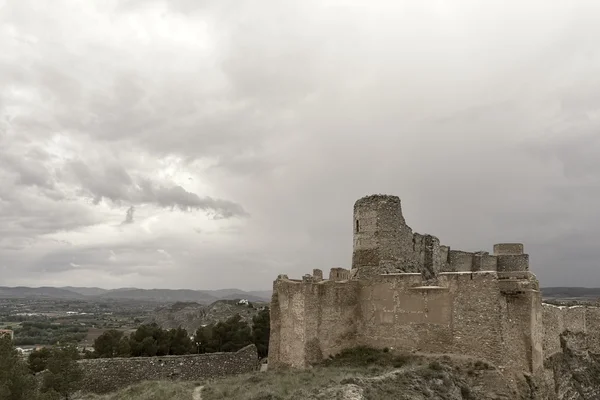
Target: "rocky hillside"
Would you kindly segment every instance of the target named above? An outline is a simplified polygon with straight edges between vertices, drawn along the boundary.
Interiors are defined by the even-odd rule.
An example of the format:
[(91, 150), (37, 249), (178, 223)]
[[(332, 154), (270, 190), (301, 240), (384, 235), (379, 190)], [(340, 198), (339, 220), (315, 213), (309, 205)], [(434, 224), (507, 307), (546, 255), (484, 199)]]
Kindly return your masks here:
[(268, 303), (260, 302), (250, 303), (250, 305), (238, 304), (238, 300), (219, 300), (208, 305), (204, 305), (193, 302), (178, 302), (168, 306), (157, 308), (153, 314), (144, 323), (150, 323), (154, 322), (164, 329), (176, 328), (180, 326), (184, 328), (190, 333), (196, 331), (199, 327), (225, 320), (238, 313), (245, 321), (251, 322), (253, 317), (258, 313), (261, 308), (268, 305)]

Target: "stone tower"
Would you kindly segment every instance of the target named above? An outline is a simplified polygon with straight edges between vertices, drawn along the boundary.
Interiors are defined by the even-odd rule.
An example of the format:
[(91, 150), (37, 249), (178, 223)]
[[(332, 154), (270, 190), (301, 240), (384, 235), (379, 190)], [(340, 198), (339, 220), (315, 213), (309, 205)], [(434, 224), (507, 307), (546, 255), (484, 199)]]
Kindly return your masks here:
[(419, 264), (415, 254), (412, 230), (406, 224), (402, 213), (400, 197), (388, 195), (371, 195), (357, 200), (354, 205), (352, 275), (354, 277), (368, 277), (388, 272), (419, 272)]

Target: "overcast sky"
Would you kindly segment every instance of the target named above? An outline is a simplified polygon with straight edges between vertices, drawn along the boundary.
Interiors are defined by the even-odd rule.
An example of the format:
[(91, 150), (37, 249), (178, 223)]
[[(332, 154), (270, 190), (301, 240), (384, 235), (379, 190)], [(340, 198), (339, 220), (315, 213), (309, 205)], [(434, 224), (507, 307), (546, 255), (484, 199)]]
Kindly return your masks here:
[(213, 289), (218, 288), (269, 289), (278, 273), (299, 277), (315, 268), (350, 267), (352, 247), (352, 205), (357, 198), (376, 192), (400, 195), (407, 223), (417, 232), (432, 234), (454, 249), (491, 251), (495, 242), (522, 241), (542, 286), (600, 286), (598, 263), (600, 236), (600, 28), (598, 0), (513, 1), (501, 0), (362, 1), (120, 0), (0, 0), (0, 285), (76, 285), (80, 286)]

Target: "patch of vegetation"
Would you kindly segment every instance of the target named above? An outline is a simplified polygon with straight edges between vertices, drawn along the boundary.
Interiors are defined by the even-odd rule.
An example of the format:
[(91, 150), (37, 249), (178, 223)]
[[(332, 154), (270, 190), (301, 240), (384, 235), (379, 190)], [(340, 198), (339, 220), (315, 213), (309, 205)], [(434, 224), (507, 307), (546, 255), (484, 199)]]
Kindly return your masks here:
[[(362, 368), (334, 368), (319, 367), (308, 370), (292, 371), (282, 371), (250, 374), (230, 377), (214, 381), (206, 385), (202, 393), (203, 400), (222, 400), (226, 399), (247, 400), (303, 400), (317, 397), (322, 389), (327, 386), (338, 385), (353, 379), (359, 379), (369, 373)], [(370, 370), (371, 374), (375, 371)]]
[(332, 367), (348, 367), (375, 366), (399, 368), (415, 360), (414, 356), (408, 353), (396, 353), (386, 348), (382, 350), (364, 346), (357, 347), (343, 350), (338, 354), (329, 358), (323, 362), (323, 366)]
[(15, 330), (15, 345), (22, 345), (47, 344), (53, 345), (59, 342), (64, 343), (71, 343), (78, 342), (84, 339), (87, 335), (88, 328), (72, 324), (64, 323), (56, 323), (41, 321), (24, 321)]
[(38, 381), (32, 374), (30, 370), (32, 366), (28, 367), (8, 337), (0, 337), (0, 400), (50, 400), (69, 399), (71, 394), (77, 390), (83, 373), (76, 361), (78, 357), (77, 349), (73, 347), (55, 347), (44, 361), (46, 370), (42, 377), (40, 390), (38, 390)]
[(92, 394), (84, 395), (80, 400), (167, 400), (188, 400), (192, 399), (192, 395), (195, 388), (196, 384), (189, 382), (155, 381), (142, 382), (120, 391), (114, 393), (103, 395), (96, 395)]

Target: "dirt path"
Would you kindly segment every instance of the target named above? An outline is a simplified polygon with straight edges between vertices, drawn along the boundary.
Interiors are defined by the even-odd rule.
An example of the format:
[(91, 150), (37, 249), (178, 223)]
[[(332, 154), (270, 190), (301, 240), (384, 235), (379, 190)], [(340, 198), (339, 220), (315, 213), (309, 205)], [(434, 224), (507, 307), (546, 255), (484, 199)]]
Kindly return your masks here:
[(193, 400), (202, 400), (202, 391), (204, 386), (199, 386), (194, 389), (193, 396)]

